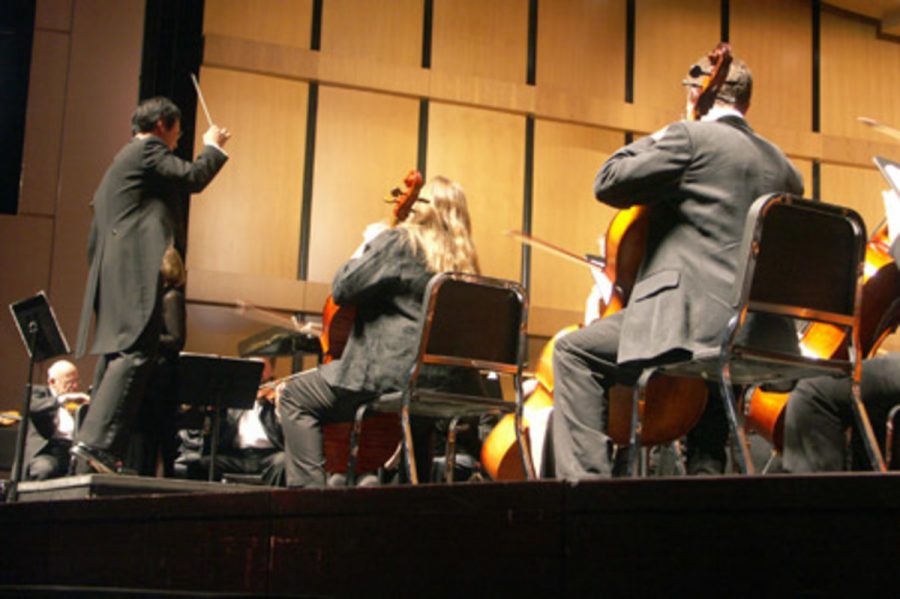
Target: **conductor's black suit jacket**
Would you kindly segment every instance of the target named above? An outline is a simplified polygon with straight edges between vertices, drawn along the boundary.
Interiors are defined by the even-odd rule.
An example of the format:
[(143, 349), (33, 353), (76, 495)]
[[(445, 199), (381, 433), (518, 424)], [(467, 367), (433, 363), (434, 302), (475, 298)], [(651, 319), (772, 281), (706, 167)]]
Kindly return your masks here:
[(160, 138), (152, 135), (143, 139), (134, 138), (119, 152), (106, 172), (94, 196), (93, 205), (94, 212), (88, 248), (89, 272), (79, 329), (77, 356), (85, 353), (92, 310), (96, 309), (97, 321), (91, 353), (106, 354), (127, 350), (133, 346), (150, 321), (158, 302), (161, 260), (167, 246), (173, 242), (174, 220), (167, 206), (176, 204), (181, 193), (197, 193), (205, 188), (227, 160), (227, 156), (215, 147), (206, 145), (192, 164), (174, 155)]
[[(594, 192), (599, 201), (622, 208), (634, 205), (650, 205), (650, 230), (645, 255), (624, 316), (618, 351), (618, 362), (652, 361), (672, 352), (693, 352), (718, 346), (725, 326), (733, 311), (731, 305), (739, 249), (749, 208), (756, 198), (770, 192), (803, 193), (801, 175), (777, 147), (755, 134), (744, 119), (730, 114), (713, 121), (676, 123), (619, 150), (605, 163), (595, 178)], [(778, 327), (772, 334), (786, 337), (785, 342), (796, 343), (793, 330)]]

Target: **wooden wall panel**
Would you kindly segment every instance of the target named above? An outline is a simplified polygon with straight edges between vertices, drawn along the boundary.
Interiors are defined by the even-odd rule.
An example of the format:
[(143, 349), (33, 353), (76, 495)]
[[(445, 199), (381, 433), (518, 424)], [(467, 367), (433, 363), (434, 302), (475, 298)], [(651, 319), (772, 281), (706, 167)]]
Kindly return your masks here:
[(74, 0), (37, 0), (35, 4), (35, 25), (36, 29), (44, 29), (55, 30), (59, 32), (67, 31), (71, 31), (72, 19), (73, 13), (72, 8)]
[[(6, 251), (0, 252), (0, 270), (3, 274), (0, 295), (4, 313), (0, 321), (0, 371), (3, 375), (0, 379), (0, 411), (13, 409), (21, 410), (25, 380), (28, 370), (28, 356), (14, 322), (6, 306), (14, 302), (32, 296), (42, 289), (47, 292), (51, 306), (58, 306), (61, 300), (74, 299), (55, 294), (49, 287), (54, 223), (52, 218), (0, 215), (0, 235)], [(74, 347), (73, 329), (66, 328), (65, 335)], [(69, 253), (83, 256), (81, 248), (73, 248)], [(36, 373), (35, 383), (43, 383), (41, 373)], [(89, 376), (83, 376), (83, 380), (89, 380)], [(83, 293), (83, 287), (77, 291)]]
[(519, 244), (503, 234), (505, 230), (522, 228), (525, 138), (525, 118), (496, 112), (432, 102), (430, 109), (427, 173), (429, 177), (443, 175), (459, 182), (465, 190), (473, 223), (474, 237), (483, 273), (489, 276), (520, 280), (520, 255)]
[[(577, 254), (598, 254), (598, 239), (606, 230), (609, 222), (616, 211), (594, 199), (592, 189), (594, 177), (600, 166), (611, 153), (623, 145), (624, 137), (622, 133), (593, 128), (542, 121), (537, 121), (535, 136), (535, 159), (532, 231), (535, 236), (555, 244)], [(593, 283), (589, 269), (533, 248), (530, 298), (532, 305), (581, 313)]]
[(539, 3), (536, 75), (536, 84), (541, 87), (552, 87), (577, 95), (588, 95), (615, 101), (625, 101), (625, 71), (626, 3), (616, 0), (576, 0), (563, 3)]
[(749, 118), (756, 128), (783, 128), (801, 130), (812, 130), (812, 10), (808, 2), (773, 0), (730, 0), (730, 41), (735, 54), (747, 63), (753, 75), (753, 93)]
[(416, 167), (417, 153), (419, 103), (414, 99), (322, 86), (319, 91), (315, 170), (310, 241), (309, 280), (330, 283), (338, 267), (347, 260), (362, 241), (362, 235), (367, 225), (388, 219), (391, 207), (383, 201), (393, 187), (400, 186), (407, 172)]
[[(867, 234), (871, 234), (874, 229), (880, 226), (884, 218), (884, 209), (881, 191), (890, 187), (877, 170), (865, 168), (831, 165), (823, 165), (821, 174), (822, 198), (826, 202), (848, 206), (858, 211), (865, 221)], [(881, 347), (881, 351), (900, 351), (900, 335), (894, 334), (886, 339)]]
[[(59, 137), (61, 145), (56, 206), (55, 210), (50, 289), (57, 316), (65, 333), (73, 345), (76, 338), (88, 268), (86, 253), (91, 217), (89, 204), (104, 173), (115, 155), (131, 138), (130, 120), (137, 101), (144, 25), (144, 1), (94, 0), (90, 2), (60, 3), (59, 9), (72, 9), (68, 68), (65, 84), (65, 107)], [(89, 377), (93, 369), (94, 357), (86, 357), (77, 364)]]
[(255, 0), (251, 2), (244, 0), (206, 0), (204, 6), (204, 34), (222, 35), (257, 41), (304, 48), (310, 47), (313, 0)]
[(382, 0), (330, 0), (323, 4), (322, 33), (321, 51), (326, 54), (352, 57), (357, 60), (375, 61), (383, 63), (398, 64), (415, 67), (421, 64), (422, 51), (424, 3), (420, 0), (396, 0), (386, 3)]
[(882, 142), (890, 139), (856, 121), (858, 116), (865, 116), (900, 127), (900, 96), (898, 92), (897, 75), (900, 71), (900, 42), (876, 39), (876, 25), (844, 14), (823, 11), (821, 18), (821, 81), (821, 127), (823, 133), (867, 139)]
[(68, 69), (70, 36), (63, 32), (35, 30), (32, 54), (32, 73), (29, 80), (29, 100), (26, 117), (26, 136), (23, 151), (19, 213), (53, 215), (56, 208), (59, 179), (61, 136), (65, 104), (66, 78)]
[(866, 223), (867, 233), (871, 232), (884, 218), (884, 209), (881, 191), (888, 188), (888, 184), (881, 176), (877, 170), (833, 165), (821, 165), (821, 199), (826, 202), (850, 207), (859, 212)]
[(662, 110), (668, 117), (656, 125), (660, 127), (683, 116), (686, 98), (686, 92), (681, 84), (691, 64), (720, 42), (720, 0), (702, 0), (686, 3), (663, 0), (636, 0), (634, 99), (636, 105), (648, 105)]
[[(299, 245), (308, 86), (304, 83), (264, 76), (204, 67), (201, 73), (204, 93), (218, 123), (229, 128), (235, 134), (225, 147), (230, 157), (218, 176), (203, 193), (192, 197), (188, 249), (188, 268), (225, 272), (247, 273), (290, 278), (296, 278)], [(197, 129), (197, 150), (201, 148), (203, 127)]]
[(233, 310), (225, 307), (196, 304), (189, 304), (186, 319), (186, 340), (185, 351), (231, 356), (237, 356), (239, 342), (268, 328), (267, 326), (241, 317)]
[(789, 156), (789, 158), (793, 164), (797, 167), (801, 174), (804, 186), (804, 198), (812, 198), (813, 192), (813, 165), (812, 161), (804, 159), (800, 159)]
[[(313, 1), (265, 0), (266, 10), (229, 0), (207, 1), (208, 58), (235, 78), (269, 73), (262, 80), (320, 82), (310, 244), (308, 297), (326, 287), (336, 269), (359, 244), (364, 226), (387, 216), (388, 210), (377, 201), (416, 161), (418, 97), (430, 98), (427, 175), (444, 174), (461, 182), (470, 198), (478, 247), (486, 274), (518, 279), (521, 247), (501, 234), (504, 229), (522, 227), (523, 203), (525, 115), (536, 114), (533, 225), (536, 234), (573, 243), (575, 252), (592, 251), (612, 212), (590, 198), (591, 179), (605, 156), (623, 143), (621, 130), (646, 132), (681, 118), (686, 94), (680, 84), (689, 65), (720, 41), (721, 1), (678, 3), (665, 0), (636, 0), (634, 104), (625, 103), (625, 3), (620, 0), (576, 0), (538, 3), (536, 86), (526, 85), (529, 0), (434, 0), (431, 70), (420, 68), (424, 3), (419, 0), (329, 0), (323, 3), (321, 52), (307, 51)], [(893, 123), (890, 95), (877, 86), (860, 95), (851, 84), (867, 57), (882, 56), (882, 45), (887, 44), (888, 70), (899, 71), (892, 57), (900, 45), (875, 38), (870, 25), (824, 8), (822, 16), (823, 82), (823, 134), (812, 134), (812, 18), (810, 1), (730, 0), (730, 37), (736, 53), (750, 64), (756, 82), (750, 117), (753, 127), (791, 152), (804, 177), (807, 198), (812, 195), (812, 159), (823, 161), (823, 195), (834, 190), (849, 192), (875, 170), (831, 167), (830, 162), (867, 166), (869, 151), (888, 152), (897, 145), (859, 127), (843, 130), (825, 122), (833, 112), (845, 116), (872, 105), (871, 116)], [(585, 295), (578, 283), (559, 285), (558, 280), (591, 282), (585, 273), (534, 251), (531, 276), (533, 305), (546, 312), (580, 313)], [(259, 271), (258, 256), (234, 268), (234, 259), (216, 248), (203, 268), (240, 272), (243, 280), (295, 278), (297, 249), (278, 247), (291, 261), (274, 270)], [(276, 166), (294, 185), (303, 181), (303, 159), (283, 158), (266, 146), (250, 166), (234, 159), (209, 193), (234, 169), (257, 190), (257, 175), (244, 173)], [(216, 219), (214, 196), (194, 203), (192, 230), (206, 205)], [(267, 125), (227, 123), (241, 140), (247, 129), (265, 129)], [(843, 63), (827, 54), (853, 54)], [(300, 214), (283, 219), (298, 227)], [(245, 226), (248, 215), (229, 217)], [(296, 231), (278, 237), (299, 241)], [(876, 66), (862, 66), (889, 80)], [(829, 100), (829, 85), (842, 88)], [(558, 209), (562, 188), (566, 210)], [(255, 96), (247, 84), (239, 93)], [(207, 236), (223, 227), (214, 222)]]
[(522, 82), (526, 80), (528, 37), (528, 0), (493, 0), (487, 3), (480, 0), (434, 0), (432, 67), (435, 71), (471, 75), (505, 81)]

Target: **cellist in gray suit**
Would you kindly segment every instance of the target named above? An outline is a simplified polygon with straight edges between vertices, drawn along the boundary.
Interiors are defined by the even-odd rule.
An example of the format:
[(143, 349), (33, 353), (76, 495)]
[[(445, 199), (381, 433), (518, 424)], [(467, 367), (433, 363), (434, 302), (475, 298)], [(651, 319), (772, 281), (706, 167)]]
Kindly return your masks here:
[[(721, 334), (730, 315), (729, 306), (746, 216), (753, 201), (767, 192), (803, 193), (801, 175), (779, 149), (753, 132), (744, 117), (750, 103), (752, 83), (750, 71), (743, 62), (734, 57), (708, 111), (699, 120), (674, 123), (613, 153), (595, 177), (594, 194), (599, 201), (618, 208), (640, 205), (648, 207), (649, 229), (647, 244), (628, 305), (623, 310), (559, 339), (554, 350), (555, 411), (552, 423), (556, 475), (564, 479), (580, 479), (612, 475), (612, 445), (605, 431), (608, 408), (606, 392), (614, 383), (633, 384), (642, 366), (691, 356), (692, 352), (720, 345)], [(693, 65), (686, 80), (689, 114), (697, 101), (697, 91), (712, 73), (714, 62), (706, 56)], [(764, 334), (778, 335), (786, 343), (796, 343), (796, 334), (781, 321)]]
[(194, 162), (182, 160), (173, 153), (181, 134), (181, 112), (168, 98), (157, 97), (142, 101), (132, 116), (133, 138), (116, 156), (102, 179), (93, 199), (94, 212), (88, 248), (89, 271), (79, 330), (77, 356), (85, 354), (92, 310), (96, 312), (95, 333), (91, 353), (99, 355), (94, 381), (91, 407), (71, 451), (80, 460), (79, 471), (113, 472), (127, 445), (127, 434), (144, 392), (158, 344), (161, 321), (160, 295), (161, 287), (160, 266), (165, 249), (174, 242), (174, 219), (168, 207), (178, 202), (181, 194), (199, 192), (207, 186), (228, 159), (222, 148), (231, 135), (227, 130), (213, 125), (203, 134), (204, 146)]

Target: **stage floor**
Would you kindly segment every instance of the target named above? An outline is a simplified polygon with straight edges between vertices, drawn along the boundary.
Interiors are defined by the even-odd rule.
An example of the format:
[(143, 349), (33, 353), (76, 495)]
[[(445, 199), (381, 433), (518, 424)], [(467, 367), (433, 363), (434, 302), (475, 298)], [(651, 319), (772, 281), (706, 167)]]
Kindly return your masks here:
[(621, 479), (571, 484), (555, 481), (311, 490), (196, 490), (184, 493), (23, 502), (0, 506), (4, 545), (0, 569), (0, 596), (36, 592), (89, 593), (111, 588), (124, 595), (163, 591), (192, 594), (323, 596), (396, 595), (455, 596), (523, 592), (530, 596), (764, 595), (817, 596), (867, 592), (892, 595), (900, 537), (900, 475), (842, 474), (838, 475)]

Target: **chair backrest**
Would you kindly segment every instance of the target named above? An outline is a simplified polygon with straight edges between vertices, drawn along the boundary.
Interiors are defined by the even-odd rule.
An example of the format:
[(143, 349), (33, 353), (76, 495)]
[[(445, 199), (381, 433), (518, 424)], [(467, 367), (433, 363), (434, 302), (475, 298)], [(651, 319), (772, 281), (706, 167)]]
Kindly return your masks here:
[(852, 209), (802, 199), (784, 194), (771, 194), (757, 199), (749, 212), (742, 248), (743, 283), (736, 287), (735, 307), (746, 304), (750, 312), (766, 312), (849, 327), (858, 319), (861, 270), (860, 266), (865, 254), (865, 229), (861, 217)]
[(438, 273), (432, 277), (425, 291), (425, 295), (418, 363), (447, 365), (486, 369), (509, 373), (519, 373), (524, 356), (527, 315), (527, 299), (521, 286), (514, 282), (461, 273)]

